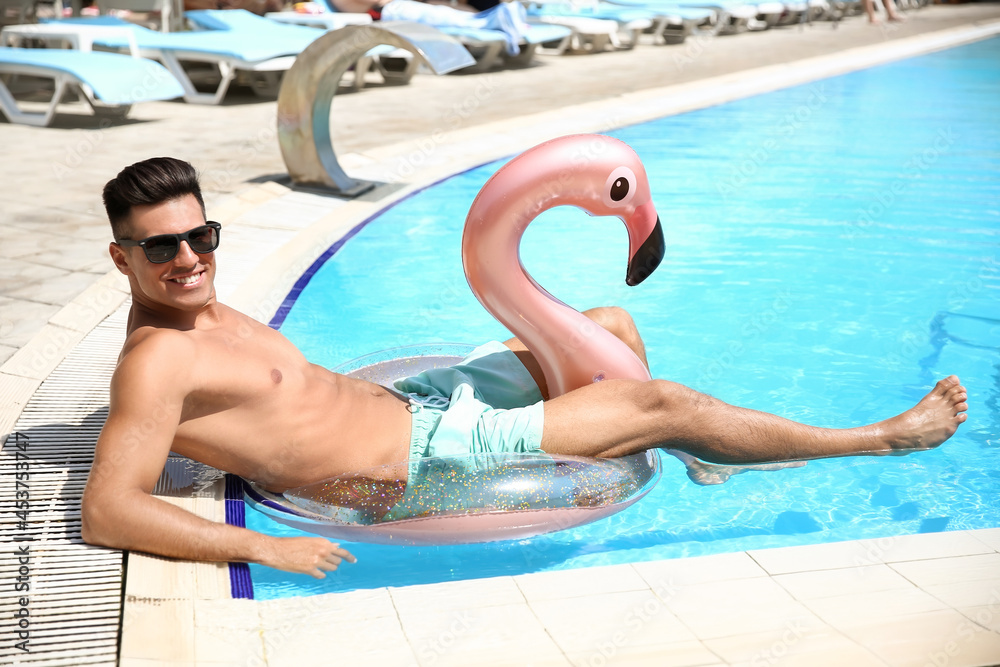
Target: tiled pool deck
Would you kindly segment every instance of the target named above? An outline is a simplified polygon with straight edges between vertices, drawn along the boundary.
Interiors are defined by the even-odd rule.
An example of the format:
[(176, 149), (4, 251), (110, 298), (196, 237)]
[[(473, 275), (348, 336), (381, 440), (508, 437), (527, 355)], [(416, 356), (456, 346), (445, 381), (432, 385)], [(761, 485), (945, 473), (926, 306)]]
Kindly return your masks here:
[[(129, 554), (120, 655), (121, 665), (484, 664), (525, 665), (1000, 665), (1000, 528), (746, 552), (705, 557), (260, 602), (230, 599), (226, 567)], [(605, 92), (595, 92), (594, 77), (617, 66), (648, 67), (649, 47), (631, 53), (571, 58), (528, 71), (441, 79), (420, 78), (406, 89), (382, 89), (344, 98), (343, 125), (368, 134), (336, 139), (351, 173), (383, 181), (410, 174), (407, 185), (381, 191), (378, 201), (343, 201), (294, 190), (262, 177), (282, 171), (268, 123), (273, 121), (274, 103), (239, 104), (218, 109), (162, 104), (136, 110), (152, 133), (137, 143), (134, 126), (68, 131), (0, 126), (5, 145), (4, 182), (18, 185), (3, 194), (3, 285), (0, 351), (8, 358), (0, 370), (0, 434), (10, 433), (27, 399), (67, 352), (125, 300), (121, 282), (98, 256), (107, 243), (96, 192), (123, 164), (159, 153), (191, 158), (207, 178), (210, 216), (226, 224), (226, 244), (219, 250), (221, 300), (266, 320), (311, 260), (360, 220), (421, 184), (568, 132), (595, 131), (822, 77), (1000, 32), (1000, 6), (925, 8), (893, 35), (851, 20), (833, 32), (827, 25), (714, 40), (684, 54), (695, 70), (739, 46), (787, 49), (784, 57), (743, 71), (716, 66), (695, 77), (679, 68), (672, 87), (609, 80)], [(516, 75), (532, 86), (559, 70), (564, 81), (579, 81), (590, 95), (569, 94), (560, 104), (502, 93)], [(209, 518), (221, 519), (221, 492), (171, 500)], [(380, 102), (415, 111), (409, 135), (370, 107)], [(405, 102), (423, 88), (433, 112)], [(443, 122), (447, 110), (468, 109), (460, 123)], [(363, 123), (365, 116), (387, 134), (377, 142)], [(60, 249), (68, 237), (82, 239), (75, 253)], [(52, 166), (72, 166), (69, 176)], [(196, 123), (205, 134), (185, 131)], [(840, 32), (840, 47), (829, 39)]]

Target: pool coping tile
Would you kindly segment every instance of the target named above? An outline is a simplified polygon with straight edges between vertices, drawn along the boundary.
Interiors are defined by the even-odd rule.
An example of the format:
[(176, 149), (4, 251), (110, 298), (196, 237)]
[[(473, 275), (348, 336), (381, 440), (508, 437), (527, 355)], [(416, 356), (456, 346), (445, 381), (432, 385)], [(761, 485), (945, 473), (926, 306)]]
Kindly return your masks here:
[(566, 655), (590, 653), (595, 656), (624, 647), (652, 647), (698, 641), (695, 636), (652, 590), (642, 590), (594, 594), (583, 597), (540, 600), (531, 602), (531, 608), (549, 634)]
[(648, 584), (635, 570), (631, 564), (625, 564), (541, 572), (514, 575), (513, 580), (529, 603), (547, 600), (573, 598), (618, 592), (641, 591), (649, 588)]
[(499, 606), (525, 603), (526, 599), (513, 577), (505, 576), (439, 583), (398, 587), (390, 586), (387, 590), (396, 611), (400, 616), (425, 613), (428, 608), (438, 611), (449, 611), (471, 607)]
[(527, 603), (455, 609), (444, 612), (432, 610), (400, 616), (399, 622), (420, 664), (481, 664), (485, 658), (486, 662), (512, 661), (507, 664), (518, 664), (542, 660), (555, 664), (569, 664), (567, 660)]

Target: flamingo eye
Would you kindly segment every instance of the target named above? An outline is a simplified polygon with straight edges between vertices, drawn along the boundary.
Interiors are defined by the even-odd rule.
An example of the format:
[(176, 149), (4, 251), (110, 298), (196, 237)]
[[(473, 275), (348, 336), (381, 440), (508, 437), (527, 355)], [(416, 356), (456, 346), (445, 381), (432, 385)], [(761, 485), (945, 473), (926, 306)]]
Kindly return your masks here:
[(619, 176), (612, 185), (609, 193), (612, 200), (617, 202), (622, 200), (629, 193), (629, 182), (624, 178)]
[(602, 194), (604, 202), (609, 208), (616, 208), (627, 206), (634, 196), (636, 188), (636, 176), (630, 168), (622, 166), (612, 171), (607, 180)]

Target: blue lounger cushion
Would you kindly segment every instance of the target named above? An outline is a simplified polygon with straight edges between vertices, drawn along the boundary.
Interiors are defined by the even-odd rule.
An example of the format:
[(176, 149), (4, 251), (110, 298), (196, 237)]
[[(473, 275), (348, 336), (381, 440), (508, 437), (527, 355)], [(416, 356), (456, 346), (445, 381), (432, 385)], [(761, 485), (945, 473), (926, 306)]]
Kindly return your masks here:
[(50, 76), (54, 73), (68, 74), (91, 88), (95, 98), (108, 105), (128, 105), (140, 102), (174, 99), (183, 96), (184, 92), (177, 80), (161, 64), (142, 58), (137, 58), (111, 53), (70, 51), (61, 49), (29, 49), (0, 47), (0, 72), (3, 65), (18, 66), (23, 72), (25, 68), (36, 68), (40, 76)]
[[(272, 40), (276, 35), (290, 39), (301, 39), (309, 41), (315, 40), (325, 29), (312, 26), (283, 23), (263, 18), (245, 10), (192, 10), (185, 12), (185, 17), (202, 30), (222, 31), (229, 30), (237, 30), (246, 35), (259, 35), (259, 39)], [(381, 45), (368, 51), (365, 55), (372, 56), (389, 54), (398, 51), (397, 47), (389, 45)]]
[[(162, 33), (112, 17), (101, 17), (66, 19), (54, 23), (74, 23), (86, 25), (116, 25), (132, 28), (139, 51), (169, 51), (190, 54), (200, 54), (250, 63), (256, 63), (280, 57), (297, 55), (313, 41), (322, 35), (323, 31), (312, 28), (293, 26), (285, 26), (293, 30), (280, 30), (266, 35), (260, 30), (249, 34), (241, 30), (211, 30), (171, 33)], [(108, 48), (128, 49), (128, 42), (125, 38), (101, 37), (96, 43)], [(228, 12), (239, 13), (246, 10), (224, 10)]]
[[(141, 55), (161, 62), (178, 80), (184, 88), (184, 99), (190, 103), (217, 104), (221, 102), (238, 70), (256, 72), (264, 76), (272, 76), (274, 72), (286, 71), (302, 51), (325, 33), (321, 30), (286, 26), (294, 30), (281, 30), (265, 35), (262, 31), (230, 30), (208, 30), (173, 33), (162, 33), (109, 17), (67, 19), (52, 23), (92, 25), (115, 25), (129, 28)], [(184, 61), (203, 62), (218, 67), (221, 79), (214, 92), (204, 93), (197, 89), (182, 65)], [(99, 46), (126, 51), (130, 46), (127, 38), (103, 36), (93, 41)], [(245, 10), (226, 10), (232, 12), (245, 12)]]

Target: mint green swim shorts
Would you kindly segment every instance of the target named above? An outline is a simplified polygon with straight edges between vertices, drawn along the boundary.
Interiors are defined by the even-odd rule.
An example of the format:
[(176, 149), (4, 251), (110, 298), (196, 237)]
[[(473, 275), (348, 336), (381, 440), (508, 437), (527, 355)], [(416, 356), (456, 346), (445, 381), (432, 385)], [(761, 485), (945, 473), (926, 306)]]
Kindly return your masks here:
[[(495, 341), (479, 346), (455, 366), (428, 370), (415, 376), (395, 381), (395, 388), (410, 398), (412, 416), (407, 495), (427, 477), (427, 466), (421, 462), (436, 457), (471, 457), (465, 467), (489, 466), (490, 454), (525, 453), (540, 453), (544, 417), (542, 396), (529, 372), (505, 345)], [(383, 517), (383, 521), (399, 518), (416, 510), (404, 510), (411, 503), (405, 500)]]
[(429, 370), (394, 383), (395, 388), (410, 398), (413, 412), (409, 461), (432, 457), (511, 452), (523, 453), (540, 451), (543, 422), (542, 396), (532, 377), (513, 352), (502, 343), (494, 341), (480, 346), (454, 366)]

